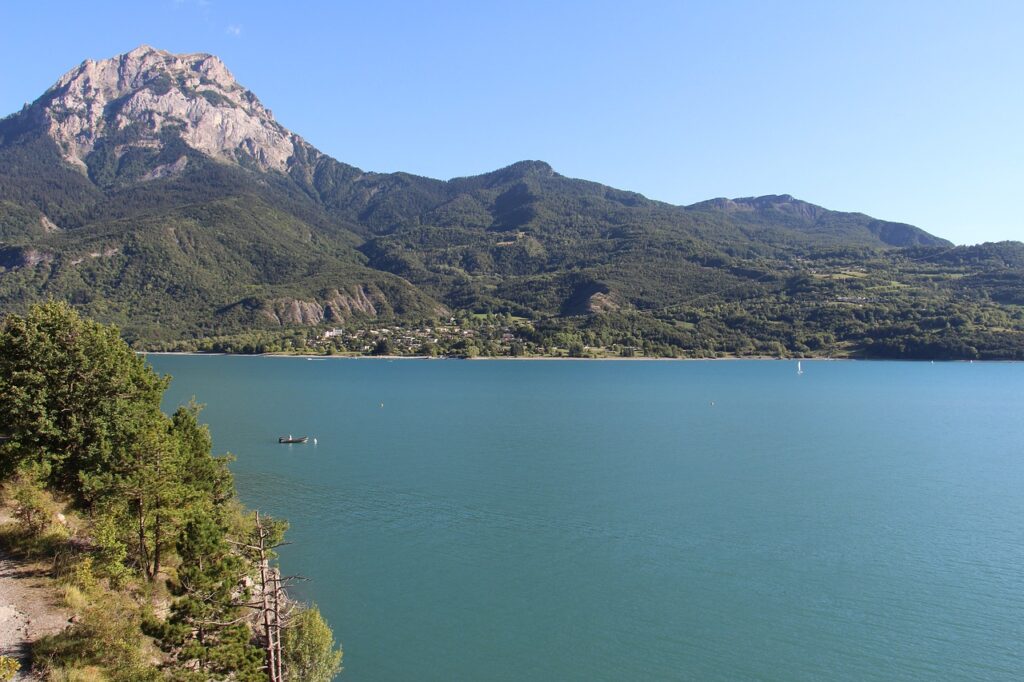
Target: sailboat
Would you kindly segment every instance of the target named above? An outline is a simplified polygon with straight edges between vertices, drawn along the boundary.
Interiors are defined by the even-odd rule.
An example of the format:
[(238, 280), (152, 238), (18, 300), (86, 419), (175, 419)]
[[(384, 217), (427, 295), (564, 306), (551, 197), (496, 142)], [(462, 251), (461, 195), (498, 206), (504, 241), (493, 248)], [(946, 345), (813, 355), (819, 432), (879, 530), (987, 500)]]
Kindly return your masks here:
[(803, 373), (801, 361), (798, 361), (797, 366), (797, 373), (798, 375), (802, 375)]

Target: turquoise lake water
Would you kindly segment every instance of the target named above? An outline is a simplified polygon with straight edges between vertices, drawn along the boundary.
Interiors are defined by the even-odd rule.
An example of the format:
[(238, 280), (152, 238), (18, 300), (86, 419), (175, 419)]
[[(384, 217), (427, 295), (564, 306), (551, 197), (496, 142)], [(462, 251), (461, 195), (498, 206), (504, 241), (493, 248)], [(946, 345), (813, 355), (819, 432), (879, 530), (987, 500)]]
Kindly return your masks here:
[[(258, 357), (149, 356), (157, 370), (174, 375), (167, 406), (198, 398), (218, 452), (232, 451), (237, 484), (245, 504), (290, 520), (289, 545), (281, 549), (284, 571), (307, 576), (297, 595), (318, 603), (345, 647), (345, 680), (352, 682), (422, 680), (1024, 680), (1024, 364), (803, 361), (803, 376), (787, 361), (646, 362), (353, 360)], [(287, 433), (316, 436), (318, 445), (278, 446), (276, 438)]]

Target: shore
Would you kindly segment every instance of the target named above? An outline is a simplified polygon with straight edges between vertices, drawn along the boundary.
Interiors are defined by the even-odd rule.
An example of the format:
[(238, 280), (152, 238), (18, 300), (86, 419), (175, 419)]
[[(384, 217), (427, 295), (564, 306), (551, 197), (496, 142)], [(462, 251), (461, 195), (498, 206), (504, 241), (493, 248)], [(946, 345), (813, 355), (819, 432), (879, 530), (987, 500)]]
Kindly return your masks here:
[(925, 363), (945, 362), (990, 364), (1022, 362), (1018, 360), (909, 359), (893, 358), (813, 357), (799, 357), (787, 358), (771, 356), (728, 356), (713, 358), (626, 357), (609, 357), (511, 356), (481, 356), (470, 358), (456, 356), (394, 355), (368, 355), (277, 353), (247, 354), (239, 353), (169, 351), (135, 351), (140, 355), (193, 356), (223, 356), (265, 358), (304, 358), (309, 360), (432, 361), (505, 361), (528, 362), (538, 361), (627, 362), (742, 362), (746, 361), (871, 362), (902, 362)]
[(534, 356), (482, 356), (472, 357), (450, 356), (404, 355), (317, 354), (307, 353), (239, 353), (184, 351), (135, 351), (140, 355), (193, 356), (217, 356), (291, 358), (304, 358), (314, 360), (427, 360), (490, 361), (665, 361), (681, 362), (730, 361), (764, 361), (768, 360), (791, 361), (805, 360), (812, 361), (858, 360), (854, 358), (804, 357), (796, 358), (787, 358), (771, 356), (726, 356), (714, 358), (695, 358), (651, 357), (647, 356), (633, 357), (606, 356), (600, 357)]

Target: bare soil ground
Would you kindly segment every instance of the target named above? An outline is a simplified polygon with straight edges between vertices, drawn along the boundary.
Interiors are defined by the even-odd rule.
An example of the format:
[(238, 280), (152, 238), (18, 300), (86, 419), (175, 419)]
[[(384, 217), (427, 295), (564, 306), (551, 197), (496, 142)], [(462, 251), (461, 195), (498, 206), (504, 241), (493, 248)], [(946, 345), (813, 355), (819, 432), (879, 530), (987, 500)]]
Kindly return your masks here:
[[(38, 680), (28, 671), (30, 660), (29, 655), (32, 643), (44, 636), (59, 632), (67, 626), (69, 614), (61, 605), (60, 595), (54, 586), (49, 564), (22, 560), (11, 556), (0, 546), (0, 654), (16, 658), (22, 663), (22, 670), (14, 679), (19, 681)], [(13, 521), (8, 510), (0, 507), (0, 524)]]

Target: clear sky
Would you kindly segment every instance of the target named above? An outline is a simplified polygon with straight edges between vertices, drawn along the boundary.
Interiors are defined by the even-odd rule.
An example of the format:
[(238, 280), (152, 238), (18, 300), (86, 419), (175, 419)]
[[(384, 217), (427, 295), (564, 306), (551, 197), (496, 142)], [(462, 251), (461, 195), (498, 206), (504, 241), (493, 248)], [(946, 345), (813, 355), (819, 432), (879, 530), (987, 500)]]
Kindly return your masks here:
[(208, 52), (220, 55), (241, 83), (254, 91), (282, 123), (337, 159), (374, 171), (400, 170), (440, 178), (477, 174), (523, 159), (543, 159), (564, 175), (590, 179), (679, 205), (715, 197), (787, 193), (832, 209), (861, 211), (883, 219), (908, 222), (959, 243), (1024, 238), (1024, 213), (1019, 206), (1024, 186), (1024, 1), (843, 2), (621, 1), (392, 1), (278, 2), (211, 0), (157, 0), (69, 2), (0, 0), (0, 113), (14, 112), (85, 58), (107, 58), (143, 43), (176, 52)]

